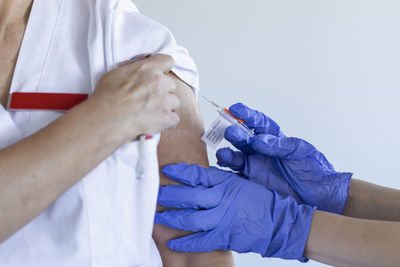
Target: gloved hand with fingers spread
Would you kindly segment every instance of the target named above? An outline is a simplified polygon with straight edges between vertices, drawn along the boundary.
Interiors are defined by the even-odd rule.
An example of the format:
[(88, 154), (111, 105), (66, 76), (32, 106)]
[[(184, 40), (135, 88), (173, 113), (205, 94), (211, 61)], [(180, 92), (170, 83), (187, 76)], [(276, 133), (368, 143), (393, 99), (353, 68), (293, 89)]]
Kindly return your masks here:
[(257, 184), (244, 179), (236, 173), (224, 171), (214, 167), (206, 168), (181, 163), (177, 165), (170, 165), (163, 168), (164, 174), (173, 179), (187, 185), (171, 185), (160, 188), (158, 202), (167, 207), (182, 208), (178, 210), (170, 210), (160, 213), (156, 213), (155, 223), (178, 229), (199, 232), (194, 234), (177, 239), (169, 241), (168, 245), (172, 250), (190, 252), (208, 252), (216, 249), (258, 253), (265, 257), (277, 257), (285, 259), (297, 259), (301, 261), (306, 261), (303, 255), (311, 224), (314, 209), (306, 205), (299, 205), (292, 197), (282, 196)]
[(271, 119), (262, 113), (251, 109), (240, 103), (231, 106), (230, 111), (233, 115), (243, 120), (248, 127), (255, 129), (255, 135), (249, 136), (241, 129), (235, 126), (228, 127), (224, 137), (241, 151), (233, 151), (227, 147), (217, 151), (218, 164), (223, 167), (228, 167), (242, 174), (251, 181), (256, 182), (283, 195), (289, 195), (299, 201), (326, 211), (341, 214), (345, 207), (352, 174), (336, 172), (325, 156), (309, 143), (299, 138), (287, 137), (281, 132), (279, 126)]

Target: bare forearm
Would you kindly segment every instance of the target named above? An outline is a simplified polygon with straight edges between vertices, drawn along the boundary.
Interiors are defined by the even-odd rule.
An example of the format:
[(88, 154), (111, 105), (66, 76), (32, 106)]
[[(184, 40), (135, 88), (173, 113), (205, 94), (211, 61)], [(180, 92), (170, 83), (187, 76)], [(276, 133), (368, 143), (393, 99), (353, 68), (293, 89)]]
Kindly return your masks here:
[(305, 257), (328, 264), (336, 266), (398, 266), (400, 259), (400, 255), (397, 250), (400, 245), (400, 223), (396, 222), (391, 222), (368, 220), (353, 218), (316, 211), (313, 218), (311, 229), (304, 254)]
[(347, 216), (366, 219), (393, 221), (400, 221), (400, 211), (398, 208), (400, 201), (400, 191), (393, 189), (384, 187), (359, 180), (355, 179), (352, 179), (347, 203), (343, 214)]
[[(175, 78), (174, 78), (177, 83), (177, 94), (181, 101), (181, 106), (178, 114), (180, 115), (181, 121), (177, 128), (163, 132), (159, 146), (159, 162), (161, 167), (170, 164), (174, 164), (184, 162), (204, 166), (208, 166), (208, 162), (205, 144), (201, 140), (201, 136), (203, 132), (203, 125), (200, 113), (192, 91), (187, 85)], [(170, 250), (167, 246), (168, 240), (180, 237), (191, 233), (169, 228), (161, 225), (155, 225), (153, 235), (162, 258), (164, 266), (183, 267), (187, 266), (194, 267), (199, 266), (203, 267), (208, 266), (234, 266), (231, 253), (227, 251), (216, 251), (208, 253), (183, 253)], [(172, 181), (161, 173), (161, 185), (173, 184)], [(159, 206), (157, 210), (166, 209)]]
[(106, 133), (111, 133), (105, 124), (100, 122), (100, 116), (92, 116), (94, 107), (88, 103), (84, 103), (32, 136), (18, 143), (0, 151), (0, 201), (0, 241), (4, 240), (32, 219), (47, 207), (59, 196), (91, 170), (122, 144), (120, 139), (112, 139)]

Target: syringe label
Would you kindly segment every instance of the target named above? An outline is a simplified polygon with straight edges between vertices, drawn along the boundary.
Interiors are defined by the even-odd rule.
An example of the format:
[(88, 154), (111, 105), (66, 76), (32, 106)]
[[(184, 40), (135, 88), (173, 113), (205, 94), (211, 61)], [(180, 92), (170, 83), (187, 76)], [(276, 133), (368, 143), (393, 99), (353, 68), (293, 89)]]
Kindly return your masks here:
[(232, 124), (224, 118), (222, 116), (218, 115), (218, 116), (207, 130), (202, 137), (202, 140), (213, 149), (216, 149), (217, 147), (224, 138), (224, 134), (227, 127), (228, 128)]

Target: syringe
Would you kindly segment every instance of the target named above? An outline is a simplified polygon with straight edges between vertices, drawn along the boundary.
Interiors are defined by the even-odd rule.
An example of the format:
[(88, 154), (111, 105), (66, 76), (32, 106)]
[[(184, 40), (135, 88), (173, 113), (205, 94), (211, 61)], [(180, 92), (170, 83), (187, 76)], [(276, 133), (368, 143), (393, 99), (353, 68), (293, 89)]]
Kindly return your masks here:
[(232, 124), (242, 129), (247, 132), (249, 136), (255, 135), (254, 134), (254, 130), (249, 128), (248, 126), (244, 124), (244, 121), (238, 118), (231, 114), (227, 108), (224, 108), (218, 105), (212, 101), (203, 96), (202, 96), (209, 104), (216, 108), (217, 112), (225, 119)]

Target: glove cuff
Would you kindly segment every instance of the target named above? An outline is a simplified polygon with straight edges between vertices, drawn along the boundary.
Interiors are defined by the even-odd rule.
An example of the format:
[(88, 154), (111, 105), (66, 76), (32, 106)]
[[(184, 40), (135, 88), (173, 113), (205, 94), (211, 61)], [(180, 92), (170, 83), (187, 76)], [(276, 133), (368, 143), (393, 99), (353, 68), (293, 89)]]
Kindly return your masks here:
[(353, 175), (352, 173), (337, 173), (326, 178), (329, 181), (334, 181), (335, 185), (331, 191), (327, 203), (319, 208), (320, 209), (329, 212), (338, 214), (342, 214), (347, 203), (349, 192), (351, 179)]
[(306, 212), (305, 210), (306, 215), (303, 222), (304, 224), (304, 235), (302, 236), (303, 244), (303, 245), (298, 248), (301, 248), (300, 253), (302, 254), (296, 259), (299, 261), (305, 263), (309, 261), (309, 259), (304, 257), (304, 252), (307, 242), (308, 238), (311, 228), (312, 220), (314, 213), (314, 211), (318, 208), (314, 207), (306, 206), (307, 208)]
[(344, 182), (343, 182), (345, 185), (345, 189), (344, 187), (343, 191), (345, 195), (343, 202), (342, 200), (342, 205), (341, 209), (340, 209), (338, 214), (343, 214), (343, 212), (347, 204), (349, 193), (351, 183), (351, 179), (353, 175), (353, 173), (342, 173)]
[[(309, 260), (305, 258), (304, 259), (303, 254), (307, 241), (315, 208), (307, 205), (298, 205), (296, 201), (291, 197), (288, 197), (284, 199), (277, 199), (275, 205), (279, 205), (281, 207), (274, 209), (280, 213), (275, 212), (274, 216), (276, 221), (275, 223), (276, 227), (270, 241), (270, 243), (263, 257), (275, 257), (290, 260), (298, 260), (302, 262), (306, 262)], [(286, 210), (282, 210), (282, 206), (286, 206)]]

